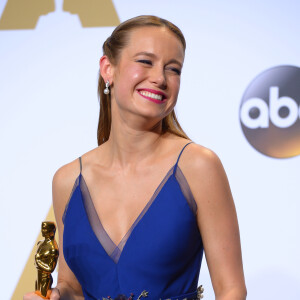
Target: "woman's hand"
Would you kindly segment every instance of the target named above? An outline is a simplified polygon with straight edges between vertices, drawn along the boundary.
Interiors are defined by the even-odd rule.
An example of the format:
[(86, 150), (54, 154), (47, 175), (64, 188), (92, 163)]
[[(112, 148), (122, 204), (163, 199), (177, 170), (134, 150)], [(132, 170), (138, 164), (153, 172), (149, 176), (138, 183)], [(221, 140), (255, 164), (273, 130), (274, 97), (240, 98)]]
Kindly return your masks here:
[[(31, 293), (28, 293), (23, 296), (23, 300), (37, 300), (46, 299), (44, 298), (43, 298), (34, 292), (29, 292)], [(60, 298), (60, 293), (58, 289), (59, 288), (52, 288), (51, 290), (51, 294), (49, 291), (50, 296), (50, 300), (59, 300)]]

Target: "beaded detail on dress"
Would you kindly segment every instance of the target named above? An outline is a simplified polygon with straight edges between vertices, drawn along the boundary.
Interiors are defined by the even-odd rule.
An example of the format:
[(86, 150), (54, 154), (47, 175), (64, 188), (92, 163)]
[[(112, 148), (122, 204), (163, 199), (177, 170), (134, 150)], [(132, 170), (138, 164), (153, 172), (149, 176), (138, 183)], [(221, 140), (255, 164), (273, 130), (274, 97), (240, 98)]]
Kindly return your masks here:
[[(203, 298), (205, 296), (203, 295), (204, 289), (202, 285), (201, 285), (196, 289), (198, 290), (194, 293), (192, 294), (196, 294), (195, 296), (182, 298), (182, 300), (199, 300)], [(133, 300), (135, 294), (131, 293), (129, 298), (126, 297), (126, 295), (122, 294), (119, 295), (115, 298), (113, 300)], [(148, 297), (149, 292), (145, 290), (139, 295), (140, 296), (136, 299), (139, 300), (143, 297)], [(112, 299), (111, 296), (106, 297), (108, 298), (104, 298), (103, 296), (102, 300), (112, 300)], [(163, 299), (166, 300), (172, 300), (172, 298), (166, 298), (168, 299)], [(179, 300), (177, 297), (176, 300)], [(161, 298), (158, 300), (162, 300)]]

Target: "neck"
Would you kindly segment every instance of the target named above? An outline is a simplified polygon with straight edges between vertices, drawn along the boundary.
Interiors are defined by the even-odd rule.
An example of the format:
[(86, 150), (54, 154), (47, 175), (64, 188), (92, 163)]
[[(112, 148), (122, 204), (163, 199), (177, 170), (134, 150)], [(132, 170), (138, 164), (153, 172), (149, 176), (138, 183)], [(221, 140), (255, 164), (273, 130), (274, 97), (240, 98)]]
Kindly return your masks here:
[(107, 161), (109, 161), (109, 164), (118, 168), (127, 169), (135, 168), (138, 165), (151, 163), (160, 152), (160, 146), (164, 136), (161, 134), (162, 130), (162, 122), (161, 120), (156, 123), (149, 124), (151, 121), (147, 120), (143, 117), (138, 116), (134, 118), (117, 118), (113, 119), (109, 138), (106, 144)]

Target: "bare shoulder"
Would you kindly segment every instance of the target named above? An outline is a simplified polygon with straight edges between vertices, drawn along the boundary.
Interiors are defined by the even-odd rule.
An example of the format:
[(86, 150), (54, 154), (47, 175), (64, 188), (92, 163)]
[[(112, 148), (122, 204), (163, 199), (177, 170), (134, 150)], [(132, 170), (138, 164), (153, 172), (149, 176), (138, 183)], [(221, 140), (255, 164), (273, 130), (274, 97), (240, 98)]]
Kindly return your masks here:
[(53, 177), (52, 184), (53, 205), (56, 215), (57, 213), (60, 218), (66, 205), (75, 182), (80, 173), (80, 165), (78, 158), (60, 167), (55, 173)]
[(222, 171), (223, 167), (221, 162), (218, 156), (215, 152), (210, 149), (192, 142), (185, 151), (186, 153), (182, 156), (180, 167), (184, 170), (189, 173), (195, 173), (200, 174), (210, 172), (208, 173)]
[[(73, 187), (80, 173), (80, 162), (78, 157), (72, 161), (60, 167), (55, 173), (53, 177), (52, 184), (53, 202), (54, 208), (58, 207), (60, 211), (61, 206), (64, 208), (68, 200)], [(82, 165), (94, 160), (95, 153), (98, 153), (100, 147), (97, 147), (81, 155)]]
[(180, 167), (187, 180), (196, 201), (198, 205), (203, 205), (203, 202), (215, 203), (217, 205), (224, 201), (232, 201), (231, 193), (227, 177), (221, 161), (217, 154), (212, 150), (192, 142), (187, 148), (179, 164)]

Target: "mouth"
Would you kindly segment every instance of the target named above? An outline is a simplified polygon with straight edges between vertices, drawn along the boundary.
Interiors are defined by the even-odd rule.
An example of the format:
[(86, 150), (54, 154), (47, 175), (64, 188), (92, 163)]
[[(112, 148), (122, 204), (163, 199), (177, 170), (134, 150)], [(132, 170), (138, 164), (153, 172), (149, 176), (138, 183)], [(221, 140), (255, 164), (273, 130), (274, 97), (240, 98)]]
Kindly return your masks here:
[(167, 98), (165, 94), (159, 91), (154, 90), (150, 89), (138, 89), (137, 92), (143, 97), (153, 102), (158, 103), (162, 103), (166, 102)]

